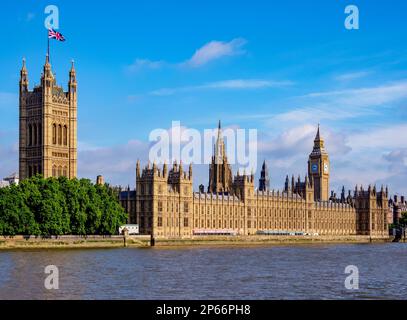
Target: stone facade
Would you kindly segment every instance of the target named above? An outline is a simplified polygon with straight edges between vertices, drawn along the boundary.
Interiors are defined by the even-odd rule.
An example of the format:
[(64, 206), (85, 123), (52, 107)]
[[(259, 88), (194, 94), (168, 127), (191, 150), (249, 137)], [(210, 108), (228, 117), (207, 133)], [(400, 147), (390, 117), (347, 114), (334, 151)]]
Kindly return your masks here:
[(68, 91), (64, 92), (63, 88), (57, 85), (55, 77), (51, 69), (51, 65), (47, 56), (44, 66), (40, 84), (31, 91), (29, 90), (28, 75), (24, 59), (22, 68), (20, 72), (19, 111), (19, 175), (21, 180), (37, 174), (42, 174), (44, 178), (63, 176), (70, 178), (76, 177), (77, 171), (77, 87), (76, 74), (73, 62), (69, 75)]
[[(209, 192), (203, 192), (202, 186), (199, 192), (193, 192), (193, 174), (191, 164), (186, 172), (181, 164), (174, 163), (169, 171), (165, 163), (161, 169), (154, 164), (149, 164), (141, 170), (139, 161), (136, 168), (136, 188), (133, 192), (129, 190), (121, 195), (121, 201), (130, 214), (129, 222), (139, 224), (141, 234), (151, 234), (155, 237), (189, 237), (195, 234), (205, 232), (224, 234), (252, 235), (261, 232), (298, 232), (304, 234), (311, 234), (339, 236), (362, 235), (386, 237), (388, 233), (387, 215), (388, 209), (388, 190), (383, 187), (378, 191), (374, 185), (367, 188), (357, 187), (346, 195), (344, 188), (340, 199), (333, 194), (329, 197), (329, 160), (319, 128), (314, 143), (314, 147), (309, 157), (308, 166), (308, 174), (303, 180), (292, 177), (291, 183), (287, 177), (285, 187), (282, 191), (266, 190), (255, 190), (253, 174), (237, 173), (232, 180), (229, 176), (229, 170), (219, 127), (219, 132), (210, 169)], [(264, 173), (259, 184), (265, 185), (267, 171), (264, 166)]]
[(402, 213), (407, 212), (407, 201), (406, 201), (404, 196), (398, 197), (400, 196), (395, 195), (393, 199), (389, 199), (389, 223), (398, 224), (402, 216)]

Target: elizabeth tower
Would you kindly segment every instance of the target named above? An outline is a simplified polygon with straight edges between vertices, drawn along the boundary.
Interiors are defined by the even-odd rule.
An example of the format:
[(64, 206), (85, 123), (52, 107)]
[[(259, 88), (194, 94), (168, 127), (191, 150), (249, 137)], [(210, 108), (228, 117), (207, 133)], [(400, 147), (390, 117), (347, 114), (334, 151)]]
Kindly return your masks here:
[(20, 74), (19, 97), (19, 168), (20, 180), (39, 174), (46, 178), (64, 176), (70, 179), (76, 177), (77, 171), (77, 89), (76, 74), (73, 62), (69, 75), (68, 92), (64, 91), (62, 87), (58, 86), (47, 55), (41, 78), (40, 85), (36, 86), (30, 91), (28, 85), (28, 74), (24, 60)]
[(319, 124), (318, 129), (314, 142), (314, 146), (312, 151), (309, 156), (308, 167), (308, 173), (311, 178), (313, 182), (314, 188), (314, 199), (317, 201), (329, 201), (329, 186), (330, 166), (329, 157), (324, 145), (324, 140), (321, 138)]

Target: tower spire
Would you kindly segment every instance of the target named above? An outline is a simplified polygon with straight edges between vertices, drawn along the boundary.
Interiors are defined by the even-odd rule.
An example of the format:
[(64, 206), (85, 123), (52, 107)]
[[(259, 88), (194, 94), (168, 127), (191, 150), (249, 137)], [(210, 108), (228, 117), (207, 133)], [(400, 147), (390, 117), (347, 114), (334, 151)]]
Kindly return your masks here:
[(315, 141), (320, 141), (320, 123), (318, 123), (318, 127), (317, 132), (315, 139)]
[(262, 191), (268, 191), (270, 186), (270, 182), (268, 170), (267, 165), (265, 159), (262, 166), (262, 168), (259, 181), (259, 190)]
[(20, 90), (21, 92), (26, 91), (28, 91), (28, 73), (26, 67), (26, 60), (27, 59), (23, 58), (22, 63), (22, 67), (20, 73)]

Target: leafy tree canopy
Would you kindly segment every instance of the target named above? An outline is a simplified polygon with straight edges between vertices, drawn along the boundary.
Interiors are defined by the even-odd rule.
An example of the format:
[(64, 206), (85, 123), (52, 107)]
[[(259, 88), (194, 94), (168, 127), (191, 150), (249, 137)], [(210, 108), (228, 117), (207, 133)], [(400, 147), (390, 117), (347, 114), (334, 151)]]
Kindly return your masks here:
[(118, 201), (116, 193), (107, 185), (94, 185), (89, 179), (75, 179), (69, 180), (65, 177), (44, 179), (39, 175), (21, 181), (19, 185), (14, 185), (4, 188), (0, 188), (0, 235), (43, 235), (41, 236), (72, 234), (79, 235), (88, 235), (93, 234), (108, 235), (117, 233), (119, 226), (127, 222), (127, 215)]

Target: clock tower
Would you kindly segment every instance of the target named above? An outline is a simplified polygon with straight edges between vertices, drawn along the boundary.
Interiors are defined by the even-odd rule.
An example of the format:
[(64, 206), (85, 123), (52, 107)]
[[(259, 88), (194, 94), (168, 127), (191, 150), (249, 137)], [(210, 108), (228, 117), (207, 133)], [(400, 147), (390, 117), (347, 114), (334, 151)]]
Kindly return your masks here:
[(329, 178), (330, 166), (328, 153), (326, 151), (324, 145), (324, 140), (321, 138), (319, 124), (318, 129), (314, 142), (314, 146), (312, 151), (309, 156), (308, 165), (308, 175), (312, 178), (314, 187), (314, 197), (315, 201), (329, 201)]

